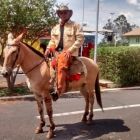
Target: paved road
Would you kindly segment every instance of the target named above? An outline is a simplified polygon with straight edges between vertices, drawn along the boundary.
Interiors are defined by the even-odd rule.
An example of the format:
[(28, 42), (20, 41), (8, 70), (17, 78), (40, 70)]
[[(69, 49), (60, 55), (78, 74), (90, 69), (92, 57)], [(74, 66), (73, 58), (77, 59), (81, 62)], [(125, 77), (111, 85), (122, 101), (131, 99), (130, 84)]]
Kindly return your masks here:
[[(55, 137), (54, 140), (113, 140), (140, 140), (140, 134), (139, 132), (140, 128), (140, 95), (139, 90), (122, 90), (118, 91), (107, 91), (102, 94), (105, 111), (104, 113), (99, 110), (97, 105), (95, 105), (95, 112), (94, 121), (90, 125), (84, 124), (80, 122), (82, 115), (81, 113), (84, 107), (84, 102), (82, 96), (72, 96), (68, 98), (61, 98), (53, 104), (54, 108), (54, 114), (58, 116), (54, 118), (56, 125)], [(42, 134), (34, 134), (34, 130), (37, 125), (39, 121), (37, 118), (38, 114), (35, 101), (11, 101), (9, 102), (0, 102), (0, 140), (45, 140), (45, 136), (46, 134), (47, 128), (45, 128), (45, 132)], [(69, 113), (71, 112), (75, 114), (72, 115), (67, 115), (66, 112)]]
[[(16, 84), (21, 84), (26, 82), (26, 78), (24, 74), (18, 74), (16, 78)], [(7, 87), (7, 83), (5, 78), (0, 74), (0, 87)]]

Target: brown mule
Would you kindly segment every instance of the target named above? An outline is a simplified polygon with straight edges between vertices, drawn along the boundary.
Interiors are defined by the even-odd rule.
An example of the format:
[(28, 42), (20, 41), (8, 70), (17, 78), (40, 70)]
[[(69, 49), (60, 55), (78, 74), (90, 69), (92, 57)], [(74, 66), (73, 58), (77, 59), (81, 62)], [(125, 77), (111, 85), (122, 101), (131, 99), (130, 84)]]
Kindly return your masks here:
[[(55, 126), (53, 119), (53, 115), (52, 100), (49, 92), (49, 88), (50, 72), (49, 67), (47, 64), (43, 55), (37, 51), (36, 51), (31, 47), (24, 43), (20, 42), (21, 36), (16, 37), (11, 44), (9, 49), (5, 48), (5, 57), (3, 65), (2, 73), (5, 77), (9, 74), (11, 74), (11, 71), (18, 65), (20, 65), (23, 71), (26, 75), (28, 78), (28, 86), (34, 94), (37, 102), (39, 115), (40, 115), (40, 123), (38, 127), (36, 128), (35, 133), (39, 133), (43, 132), (43, 128), (45, 125), (44, 111), (43, 107), (43, 103), (44, 101), (45, 105), (50, 124), (48, 133), (47, 134), (47, 139), (49, 139), (53, 137), (54, 136), (54, 132)], [(101, 107), (102, 109), (102, 105), (99, 84), (99, 79), (98, 74), (99, 76), (99, 71), (98, 67), (93, 61), (93, 60), (83, 57), (79, 58), (84, 64), (86, 66), (87, 72), (87, 76), (82, 78), (77, 82), (73, 82), (69, 83), (69, 87), (73, 87), (75, 89), (80, 89), (80, 91), (84, 97), (85, 99), (86, 104), (85, 108), (85, 112), (83, 116), (82, 121), (91, 121), (93, 116), (94, 93), (94, 89), (95, 89), (96, 97), (97, 97), (97, 101)], [(87, 118), (88, 115), (88, 120)]]

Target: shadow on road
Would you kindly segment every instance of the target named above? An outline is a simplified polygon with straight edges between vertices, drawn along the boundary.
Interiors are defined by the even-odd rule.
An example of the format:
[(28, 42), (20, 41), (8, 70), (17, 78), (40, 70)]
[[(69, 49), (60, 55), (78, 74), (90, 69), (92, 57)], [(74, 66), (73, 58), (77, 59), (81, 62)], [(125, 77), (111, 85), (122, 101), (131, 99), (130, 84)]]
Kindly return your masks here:
[[(123, 120), (119, 119), (101, 119), (99, 120), (94, 120), (94, 122), (90, 124), (85, 124), (81, 122), (73, 124), (69, 124), (57, 125), (56, 127), (56, 132), (55, 130), (56, 138), (55, 136), (54, 140), (60, 140), (58, 139), (64, 140), (68, 139), (69, 140), (73, 139), (77, 140), (81, 140), (97, 138), (103, 136), (101, 135), (108, 134), (114, 132), (125, 132), (130, 131), (130, 128), (129, 128), (125, 125)], [(59, 131), (57, 128), (58, 127), (62, 128)]]

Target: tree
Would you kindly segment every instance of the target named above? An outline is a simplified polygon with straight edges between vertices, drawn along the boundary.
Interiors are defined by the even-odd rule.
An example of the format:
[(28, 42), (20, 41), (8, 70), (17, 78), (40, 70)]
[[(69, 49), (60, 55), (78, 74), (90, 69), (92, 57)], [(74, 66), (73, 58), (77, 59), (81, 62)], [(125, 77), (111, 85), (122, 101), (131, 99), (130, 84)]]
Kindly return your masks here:
[[(103, 41), (112, 42), (113, 40), (113, 36), (116, 35), (112, 32), (104, 32), (104, 37)], [(110, 20), (109, 18), (106, 24), (103, 28), (103, 29), (112, 30), (113, 32), (114, 28), (114, 24), (111, 22), (111, 18)]]
[[(57, 18), (55, 14), (55, 12), (53, 8), (55, 5), (55, 0), (1, 0), (0, 3), (1, 6), (0, 11), (0, 44), (1, 48), (0, 55), (0, 60), (1, 60), (4, 48), (6, 46), (7, 34), (8, 32), (6, 31), (11, 31), (15, 37), (25, 28), (28, 28), (28, 33), (25, 37), (25, 39), (31, 40), (31, 44), (32, 43), (41, 36), (42, 36), (48, 32), (55, 23), (56, 25)], [(9, 76), (7, 80), (8, 86), (11, 90), (12, 89), (14, 81), (15, 81), (16, 74), (12, 74), (10, 78)]]
[(118, 33), (120, 36), (121, 38), (123, 34), (132, 30), (132, 25), (131, 27), (130, 22), (129, 24), (125, 16), (123, 15), (119, 15), (121, 16), (117, 16), (119, 17), (115, 19), (114, 22), (115, 26), (114, 24), (115, 28), (115, 30), (119, 32)]
[(0, 11), (0, 35), (1, 39), (0, 42), (2, 46), (2, 50), (1, 54), (2, 56), (3, 49), (6, 43), (7, 37), (7, 31), (12, 31), (12, 32), (16, 37), (23, 28), (28, 28), (29, 30), (29, 34), (25, 37), (31, 40), (33, 40), (41, 35), (45, 32), (49, 30), (56, 22), (57, 18), (55, 14), (55, 12), (53, 8), (55, 3), (55, 0), (1, 0), (0, 3), (1, 6)]
[[(108, 21), (104, 27), (102, 28), (104, 29), (108, 29), (113, 31), (113, 36), (116, 36), (122, 41), (123, 34), (130, 31), (134, 28), (139, 27), (135, 25), (131, 25), (130, 22), (129, 24), (125, 16), (124, 15), (120, 15), (113, 21), (112, 22), (109, 18)], [(108, 36), (108, 33), (106, 33), (104, 39)]]

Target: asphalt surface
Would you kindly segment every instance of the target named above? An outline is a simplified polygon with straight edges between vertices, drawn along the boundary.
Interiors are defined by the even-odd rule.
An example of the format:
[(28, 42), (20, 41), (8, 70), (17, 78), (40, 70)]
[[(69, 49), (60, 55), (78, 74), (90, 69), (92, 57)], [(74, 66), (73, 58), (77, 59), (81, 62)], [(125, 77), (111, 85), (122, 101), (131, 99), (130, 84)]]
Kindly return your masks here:
[[(58, 101), (53, 103), (54, 113), (54, 119), (56, 124), (55, 135), (54, 140), (140, 140), (140, 134), (139, 132), (140, 128), (140, 89), (132, 89), (124, 90), (119, 90), (105, 91), (102, 93), (104, 108), (105, 112), (101, 112), (98, 108), (97, 104), (95, 102), (95, 112), (94, 121), (89, 125), (81, 122), (82, 112), (84, 108), (84, 101), (83, 97), (78, 94), (72, 94), (69, 96), (65, 95), (64, 97), (59, 99)], [(30, 99), (22, 101), (0, 101), (0, 140), (45, 140), (46, 132), (47, 134), (48, 127), (45, 126), (44, 133), (40, 134), (35, 134), (34, 131), (36, 127), (39, 122), (37, 109), (36, 102)], [(48, 119), (47, 120), (48, 123)]]

